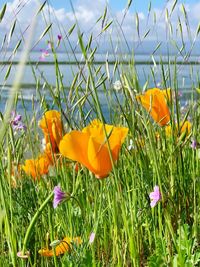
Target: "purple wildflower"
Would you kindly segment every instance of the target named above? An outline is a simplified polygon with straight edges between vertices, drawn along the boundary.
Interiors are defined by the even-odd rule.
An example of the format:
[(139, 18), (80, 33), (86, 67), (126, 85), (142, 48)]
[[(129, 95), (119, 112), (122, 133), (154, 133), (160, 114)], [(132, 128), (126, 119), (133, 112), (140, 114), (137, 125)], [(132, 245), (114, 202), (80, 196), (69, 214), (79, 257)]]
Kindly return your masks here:
[(89, 240), (89, 244), (92, 244), (94, 242), (95, 236), (96, 235), (93, 231), (90, 235)]
[(26, 259), (30, 256), (30, 252), (28, 251), (26, 251), (24, 255), (22, 252), (23, 251), (19, 251), (18, 253), (17, 251), (17, 257), (21, 258), (22, 259)]
[(182, 97), (183, 95), (182, 91), (179, 91), (178, 94), (179, 97)]
[(52, 48), (52, 42), (50, 41), (48, 41), (47, 44), (49, 50), (53, 49)]
[(154, 188), (154, 191), (149, 194), (150, 199), (151, 201), (150, 205), (152, 208), (156, 206), (157, 202), (161, 200), (161, 194), (159, 188), (160, 187), (156, 185)]
[(59, 34), (57, 36), (59, 43), (62, 39), (62, 36), (63, 35)]
[(55, 186), (54, 189), (54, 195), (53, 204), (54, 210), (65, 198), (66, 200), (67, 194), (61, 190), (60, 186)]
[(47, 49), (41, 49), (40, 51), (42, 52), (41, 56), (39, 58), (40, 61), (44, 61), (46, 58), (47, 57), (49, 56), (49, 53)]
[(193, 139), (191, 144), (191, 148), (195, 150), (196, 149), (197, 149), (198, 144), (196, 140), (194, 139)]
[(22, 120), (22, 116), (19, 114), (17, 114), (14, 110), (13, 112), (12, 110), (11, 115), (10, 123), (14, 131), (22, 130), (26, 130), (26, 127), (21, 120)]

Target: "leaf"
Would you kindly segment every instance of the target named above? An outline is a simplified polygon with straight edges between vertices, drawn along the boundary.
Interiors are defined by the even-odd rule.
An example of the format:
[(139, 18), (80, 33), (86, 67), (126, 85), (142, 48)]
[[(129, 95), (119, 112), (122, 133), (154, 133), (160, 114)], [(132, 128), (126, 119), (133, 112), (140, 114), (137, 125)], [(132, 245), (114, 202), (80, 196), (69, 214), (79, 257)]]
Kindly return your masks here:
[(183, 4), (181, 5), (181, 9), (186, 20), (187, 20), (187, 13)]
[(167, 7), (165, 11), (165, 16), (166, 22), (169, 22), (169, 13)]
[(99, 22), (102, 18), (102, 16), (101, 16), (96, 20), (95, 24)]
[(93, 39), (93, 37), (91, 33), (87, 46), (86, 45), (86, 50), (89, 50), (91, 48), (91, 44)]
[(45, 5), (47, 1), (45, 1), (41, 6), (38, 11), (37, 14), (39, 14), (41, 12)]
[(40, 36), (39, 39), (40, 40), (45, 36), (52, 26), (52, 22), (50, 25), (46, 27), (46, 28)]
[(151, 11), (151, 2), (150, 0), (148, 7), (148, 13), (152, 12)]
[(128, 0), (127, 9), (129, 9), (132, 3), (132, 0)]
[(13, 54), (15, 54), (20, 45), (22, 41), (23, 40), (19, 40), (13, 51)]
[(183, 31), (182, 24), (179, 16), (178, 18), (178, 24), (181, 36), (183, 35)]
[(1, 49), (2, 49), (5, 43), (7, 36), (5, 33), (1, 46), (0, 50)]
[(159, 42), (158, 44), (152, 53), (153, 54), (159, 49), (162, 43), (163, 42)]
[(200, 88), (195, 88), (198, 94), (200, 94)]
[(68, 32), (69, 37), (75, 28), (76, 26), (76, 22), (68, 31)]
[(149, 30), (147, 30), (143, 37), (144, 40), (150, 32), (150, 28)]
[(139, 39), (140, 37), (139, 24), (139, 17), (137, 11), (136, 13), (136, 27), (138, 35)]
[(98, 75), (101, 70), (102, 66), (101, 65), (96, 69), (95, 74), (96, 75)]
[(108, 60), (106, 60), (106, 72), (108, 80), (110, 80), (110, 74), (109, 67)]
[(95, 52), (97, 51), (97, 47), (95, 47), (91, 53), (88, 60), (91, 61), (94, 59)]
[(171, 22), (169, 22), (169, 30), (171, 35), (173, 35), (173, 28)]
[(113, 20), (111, 21), (107, 24), (106, 25), (102, 30), (101, 32), (103, 32), (107, 30), (113, 22)]
[(13, 33), (15, 29), (16, 24), (16, 20), (15, 20), (12, 27), (11, 27), (8, 37), (8, 43), (9, 43), (12, 37)]
[(157, 66), (154, 56), (152, 54), (152, 59), (154, 66), (154, 67), (158, 67)]
[(200, 23), (199, 23), (197, 28), (196, 35), (197, 37), (200, 31)]
[(8, 68), (4, 78), (5, 82), (9, 76), (11, 70), (12, 64), (13, 63), (11, 63)]
[(107, 6), (104, 11), (104, 13), (102, 17), (102, 27), (103, 29), (104, 25), (107, 13)]
[(156, 13), (155, 11), (153, 15), (153, 21), (155, 25), (157, 21)]
[(5, 210), (1, 210), (0, 213), (0, 229), (2, 230), (3, 223), (6, 217), (6, 213)]
[(81, 48), (81, 50), (83, 54), (85, 59), (87, 58), (86, 50), (84, 45), (82, 37), (84, 35), (79, 33), (78, 36), (79, 43)]
[(4, 5), (0, 12), (0, 22), (1, 22), (5, 14), (6, 9), (7, 5), (8, 4), (4, 4)]
[(114, 63), (113, 74), (117, 73), (116, 72), (118, 67), (118, 61), (116, 59), (115, 65)]
[(178, 1), (179, 0), (175, 0), (172, 7), (170, 14), (170, 17), (173, 12), (175, 8)]

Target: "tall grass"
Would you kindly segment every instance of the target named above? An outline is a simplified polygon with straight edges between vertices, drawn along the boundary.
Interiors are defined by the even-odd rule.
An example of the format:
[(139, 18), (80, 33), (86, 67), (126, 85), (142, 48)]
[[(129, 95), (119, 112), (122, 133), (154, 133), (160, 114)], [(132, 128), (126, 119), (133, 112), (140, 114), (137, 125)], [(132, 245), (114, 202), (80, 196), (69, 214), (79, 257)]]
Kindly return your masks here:
[[(0, 164), (0, 266), (157, 266), (199, 266), (200, 258), (200, 228), (199, 224), (200, 218), (199, 148), (191, 149), (191, 139), (199, 140), (199, 120), (200, 116), (199, 101), (199, 78), (192, 63), (190, 70), (190, 95), (185, 92), (180, 96), (180, 75), (184, 65), (176, 63), (180, 54), (184, 62), (189, 59), (199, 33), (198, 28), (195, 36), (191, 36), (187, 13), (182, 5), (184, 20), (179, 19), (178, 35), (181, 39), (181, 48), (175, 37), (170, 19), (177, 5), (176, 0), (170, 10), (163, 8), (166, 18), (167, 42), (173, 44), (177, 49), (177, 54), (171, 59), (169, 50), (167, 60), (162, 58), (155, 60), (156, 53), (160, 45), (159, 41), (152, 55), (152, 63), (149, 74), (144, 71), (145, 82), (143, 85), (138, 76), (138, 66), (134, 59), (134, 53), (123, 31), (123, 23), (112, 17), (109, 6), (106, 7), (96, 24), (101, 24), (99, 35), (83, 33), (78, 22), (68, 29), (60, 25), (53, 12), (46, 18), (44, 8), (49, 8), (48, 3), (40, 5), (36, 12), (36, 17), (42, 15), (46, 21), (46, 25), (38, 39), (32, 43), (33, 48), (43, 40), (50, 40), (52, 45), (49, 51), (53, 59), (54, 85), (49, 82), (40, 61), (33, 63), (31, 59), (26, 61), (35, 80), (34, 94), (28, 107), (22, 89), (18, 91), (22, 78), (18, 83), (17, 88), (11, 88), (10, 93), (17, 93), (1, 114), (1, 125), (5, 127), (1, 129)], [(79, 166), (78, 171), (74, 170), (77, 164), (63, 158), (61, 164), (51, 167), (48, 174), (35, 181), (19, 168), (27, 158), (36, 158), (41, 151), (42, 133), (38, 126), (38, 121), (46, 111), (53, 109), (61, 111), (65, 134), (74, 129), (80, 130), (96, 117), (104, 123), (129, 127), (129, 134), (121, 150), (119, 160), (107, 178), (99, 180), (84, 167)], [(136, 95), (158, 83), (158, 77), (162, 88), (171, 88), (172, 101), (168, 103), (170, 108), (172, 135), (168, 138), (164, 127), (158, 126), (136, 100)], [(44, 257), (37, 253), (42, 248), (48, 247), (54, 240), (61, 240), (66, 236), (72, 237), (81, 236), (82, 245), (74, 245), (70, 252), (58, 257)], [(55, 35), (55, 26), (62, 35), (62, 44), (70, 61), (71, 54), (77, 68), (70, 65), (73, 75), (71, 84), (65, 84), (67, 74), (63, 73), (58, 57), (59, 49)], [(19, 110), (19, 106), (28, 130), (15, 132), (9, 122), (10, 110)], [(53, 187), (58, 185), (74, 197), (53, 209)], [(138, 36), (136, 50), (156, 28), (156, 19), (151, 29), (141, 29), (138, 14), (136, 14), (135, 27)], [(106, 37), (109, 42), (114, 59), (111, 65), (108, 58), (103, 56), (97, 66), (95, 59)], [(155, 207), (151, 209), (149, 195), (155, 185), (159, 186), (163, 198)], [(10, 58), (8, 67), (6, 62), (1, 67), (1, 71), (7, 68), (2, 89), (8, 84), (10, 75), (15, 72), (14, 66), (15, 58)], [(182, 23), (186, 25), (192, 48), (186, 51), (182, 27)], [(180, 135), (181, 126), (185, 120), (190, 120), (192, 127), (190, 134)], [(77, 53), (70, 38), (76, 32), (78, 47), (83, 59), (77, 59)], [(115, 44), (109, 31), (112, 26), (118, 34), (118, 50), (115, 54)], [(13, 51), (14, 56), (25, 40), (22, 31)], [(126, 44), (131, 55), (122, 54), (120, 41)], [(31, 254), (26, 260), (16, 256), (20, 250), (23, 254), (28, 250)], [(113, 84), (118, 78), (123, 86), (119, 92), (115, 90)], [(0, 12), (0, 24), (6, 15), (6, 5)], [(123, 21), (130, 7), (134, 3), (130, 0), (124, 14)], [(91, 245), (88, 238), (93, 231), (95, 239)], [(16, 30), (13, 26), (10, 30), (10, 37), (12, 40)], [(148, 17), (154, 15), (150, 4)], [(132, 139), (132, 149), (127, 149)], [(6, 40), (5, 36), (3, 46), (5, 52)], [(23, 74), (22, 70), (17, 73), (17, 77)], [(175, 128), (178, 123), (178, 135)], [(30, 51), (25, 48), (25, 54)]]

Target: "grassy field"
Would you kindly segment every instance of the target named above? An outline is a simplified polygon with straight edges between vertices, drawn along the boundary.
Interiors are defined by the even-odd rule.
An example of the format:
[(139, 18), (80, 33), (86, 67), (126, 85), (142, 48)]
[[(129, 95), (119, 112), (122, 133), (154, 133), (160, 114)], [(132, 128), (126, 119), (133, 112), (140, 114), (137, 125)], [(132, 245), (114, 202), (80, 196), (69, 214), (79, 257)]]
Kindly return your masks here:
[[(0, 138), (0, 266), (29, 267), (78, 266), (145, 266), (156, 267), (160, 266), (187, 267), (200, 266), (200, 146), (199, 123), (200, 118), (199, 95), (200, 91), (198, 73), (194, 73), (191, 65), (191, 93), (183, 107), (178, 80), (180, 66), (176, 61), (178, 54), (174, 56), (173, 62), (153, 62), (161, 71), (159, 88), (149, 88), (148, 79), (144, 85), (139, 81), (133, 55), (124, 68), (124, 60), (112, 62), (94, 62), (94, 56), (98, 49), (98, 45), (93, 49), (93, 34), (84, 38), (77, 26), (70, 28), (66, 35), (54, 36), (52, 28), (48, 25), (36, 43), (42, 40), (51, 40), (48, 51), (43, 51), (36, 67), (29, 59), (36, 18), (25, 44), (20, 61), (16, 63), (13, 57), (9, 64), (3, 62), (1, 67), (8, 69), (4, 78), (5, 86), (13, 66), (17, 64), (16, 77), (10, 89), (10, 96), (5, 107), (5, 111), (1, 113)], [(75, 73), (70, 88), (63, 83), (63, 76), (57, 56), (61, 43), (70, 43), (70, 35), (76, 30), (78, 45), (83, 57), (79, 71)], [(35, 76), (36, 92), (41, 104), (38, 110), (33, 101), (31, 114), (24, 109), (20, 115), (17, 108), (19, 103), (25, 107), (20, 87), (24, 69), (29, 63)], [(36, 68), (45, 63), (47, 53), (52, 55), (55, 69), (55, 86), (48, 83), (48, 79), (41, 74), (36, 76)], [(100, 34), (106, 34), (111, 26), (109, 19), (105, 25), (107, 14), (105, 10), (100, 19), (103, 25)], [(193, 45), (199, 34), (198, 29), (191, 45), (191, 51), (180, 50), (183, 56), (183, 63), (187, 64)], [(103, 111), (99, 91), (103, 91), (109, 113), (105, 115)], [(0, 23), (6, 13), (6, 4), (0, 11)], [(45, 5), (40, 5), (37, 14), (42, 13)], [(155, 78), (155, 68), (152, 67), (150, 77)], [(12, 52), (15, 54), (19, 46), (20, 39)], [(16, 28), (10, 28), (11, 39)], [(114, 63), (114, 68), (111, 74), (109, 65)], [(185, 11), (185, 22), (187, 22), (187, 12)], [(175, 10), (176, 0), (171, 11)], [(139, 23), (136, 19), (136, 30)], [(173, 74), (170, 70), (173, 63)], [(119, 77), (118, 81), (111, 77)], [(129, 1), (128, 10), (132, 1)], [(168, 41), (172, 38), (169, 34)], [(145, 41), (146, 35), (141, 41)]]

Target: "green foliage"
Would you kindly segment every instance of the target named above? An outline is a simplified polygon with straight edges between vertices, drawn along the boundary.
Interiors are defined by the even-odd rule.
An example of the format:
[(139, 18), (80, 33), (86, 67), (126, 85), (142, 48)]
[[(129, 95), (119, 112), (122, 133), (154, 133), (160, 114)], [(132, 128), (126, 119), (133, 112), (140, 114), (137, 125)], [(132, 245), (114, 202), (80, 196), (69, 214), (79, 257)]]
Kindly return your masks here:
[(1, 10), (0, 13), (0, 23), (2, 21), (6, 11), (7, 5), (8, 4), (4, 4), (4, 5)]
[[(174, 1), (171, 9), (165, 10), (167, 39), (175, 48), (177, 52), (173, 59), (169, 56), (167, 60), (161, 56), (156, 58), (156, 54), (162, 46), (162, 42), (158, 42), (152, 52), (149, 73), (144, 73), (145, 81), (143, 85), (138, 76), (138, 68), (143, 68), (143, 61), (139, 67), (135, 61), (134, 52), (130, 49), (128, 57), (120, 53), (122, 40), (128, 46), (122, 28), (123, 21), (134, 1), (129, 0), (124, 11), (122, 23), (110, 17), (109, 6), (106, 6), (102, 14), (93, 26), (99, 29), (97, 37), (93, 32), (89, 34), (83, 33), (77, 21), (67, 29), (50, 17), (35, 45), (47, 39), (52, 43), (48, 51), (52, 58), (52, 62), (35, 62), (27, 60), (23, 65), (27, 64), (35, 80), (33, 96), (27, 111), (23, 85), (21, 80), (11, 103), (5, 110), (17, 110), (20, 104), (24, 112), (23, 119), (28, 131), (15, 131), (9, 118), (1, 113), (1, 125), (6, 127), (1, 131), (0, 162), (0, 266), (68, 266), (147, 266), (151, 267), (164, 266), (200, 266), (200, 236), (199, 215), (200, 203), (199, 124), (200, 114), (199, 99), (200, 85), (198, 73), (194, 73), (191, 65), (191, 91), (186, 97), (189, 103), (183, 110), (182, 104), (183, 100), (179, 95), (180, 82), (179, 78), (180, 68), (186, 63), (194, 44), (192, 40), (191, 51), (186, 53), (183, 30), (185, 25), (190, 39), (191, 35), (186, 8), (182, 4), (181, 8), (185, 22), (181, 17), (177, 18), (178, 27), (174, 30), (171, 21), (177, 7), (178, 1)], [(23, 171), (23, 166), (26, 159), (35, 159), (43, 153), (41, 145), (44, 136), (38, 125), (38, 121), (46, 111), (56, 109), (61, 113), (63, 126), (63, 135), (73, 129), (80, 130), (96, 117), (103, 122), (128, 127), (130, 132), (122, 147), (119, 158), (109, 176), (101, 181), (84, 167), (63, 157), (58, 153), (54, 155), (54, 163), (47, 174), (35, 180)], [(135, 97), (143, 91), (147, 90), (152, 82), (155, 86), (159, 77), (162, 89), (170, 87), (172, 101), (168, 101), (171, 116), (170, 121), (171, 135), (167, 135), (165, 126), (161, 127), (154, 122), (149, 113), (140, 104)], [(73, 238), (79, 236), (83, 242), (77, 246), (73, 241), (69, 251), (62, 255), (51, 257), (41, 256), (38, 251), (42, 248), (52, 249), (50, 244), (55, 241), (59, 243), (66, 236)], [(97, 62), (96, 58), (99, 54), (99, 41), (109, 36), (113, 54), (112, 62), (106, 57)], [(154, 28), (142, 29), (139, 13), (135, 13), (134, 18), (136, 33), (138, 37), (138, 46), (149, 36)], [(70, 197), (53, 210), (51, 194), (57, 184)], [(152, 209), (149, 196), (155, 185), (159, 186), (163, 199)], [(4, 75), (4, 81), (6, 86), (18, 62), (11, 58), (3, 67), (8, 66)], [(116, 54), (110, 30), (115, 28), (119, 31), (117, 35), (119, 47)], [(16, 17), (8, 33), (8, 40), (13, 39), (19, 22)], [(24, 41), (22, 34), (18, 39), (12, 52), (12, 58), (16, 55)], [(55, 26), (63, 33), (61, 41), (56, 40), (52, 33)], [(44, 70), (48, 63), (52, 69), (54, 85), (48, 79), (48, 75)], [(65, 48), (66, 59), (60, 61), (58, 55), (61, 42)], [(30, 257), (23, 260), (16, 254), (24, 249), (30, 251)], [(181, 127), (188, 120), (193, 124), (189, 132), (181, 132)], [(48, 1), (44, 1), (37, 11), (38, 18), (48, 5)], [(68, 74), (65, 67), (69, 64), (73, 74), (72, 81), (68, 85)], [(148, 16), (158, 21), (150, 2), (148, 9)], [(77, 43), (75, 50), (70, 43), (77, 29)], [(4, 17), (6, 10), (5, 4), (0, 13), (0, 23)], [(93, 243), (89, 244), (89, 237), (93, 231), (96, 235)], [(193, 150), (190, 145), (193, 137), (197, 142), (197, 147)], [(81, 53), (81, 59), (77, 60), (75, 51), (78, 47)], [(174, 39), (174, 33), (181, 37), (181, 44)], [(115, 88), (114, 80), (119, 82), (119, 89)], [(184, 59), (181, 66), (178, 55)], [(196, 32), (196, 38), (199, 33), (199, 26)], [(73, 66), (69, 61), (73, 57)], [(16, 71), (16, 75), (23, 74)], [(107, 137), (111, 136), (112, 130)]]

